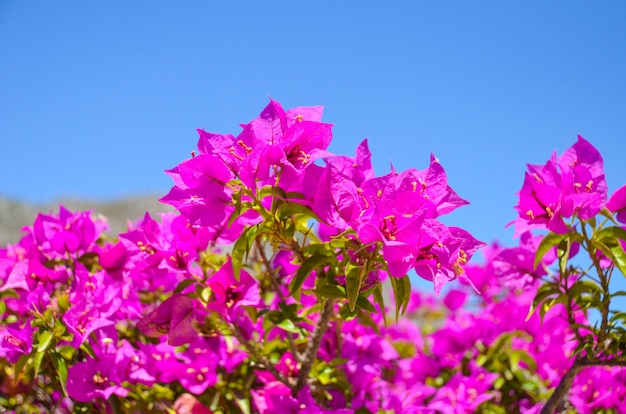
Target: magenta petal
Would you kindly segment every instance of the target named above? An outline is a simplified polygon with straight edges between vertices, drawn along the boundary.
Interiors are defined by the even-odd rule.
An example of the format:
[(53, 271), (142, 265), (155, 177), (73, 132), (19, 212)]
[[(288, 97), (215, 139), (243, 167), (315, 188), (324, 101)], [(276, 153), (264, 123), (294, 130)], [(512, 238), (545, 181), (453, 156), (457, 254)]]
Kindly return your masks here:
[(168, 344), (176, 346), (188, 343), (195, 339), (198, 335), (193, 326), (193, 300), (183, 295), (178, 294), (171, 297), (166, 300), (155, 310), (150, 313), (139, 322), (137, 326), (146, 336), (156, 338), (168, 333)]
[(617, 213), (617, 218), (621, 223), (626, 223), (626, 184), (614, 192), (606, 204), (606, 207), (612, 212)]
[(454, 289), (450, 290), (443, 300), (444, 304), (451, 310), (454, 311), (460, 308), (465, 304), (467, 297), (467, 292), (462, 291)]

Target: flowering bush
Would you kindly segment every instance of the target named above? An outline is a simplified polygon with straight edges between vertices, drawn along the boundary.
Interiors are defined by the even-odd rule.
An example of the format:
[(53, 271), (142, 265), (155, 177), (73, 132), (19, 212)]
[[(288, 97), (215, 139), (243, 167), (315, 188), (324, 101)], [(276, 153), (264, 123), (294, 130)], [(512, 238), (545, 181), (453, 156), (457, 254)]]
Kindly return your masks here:
[[(626, 274), (625, 230), (619, 223), (626, 210), (626, 187), (617, 190), (608, 202), (601, 155), (582, 137), (560, 157), (553, 156), (545, 166), (529, 165), (513, 223), (520, 245), (508, 248), (481, 243), (464, 229), (444, 225), (438, 218), (467, 203), (450, 188), (443, 166), (431, 155), (427, 169), (374, 175), (366, 140), (358, 146), (354, 157), (329, 153), (332, 125), (321, 122), (322, 107), (301, 107), (286, 111), (272, 100), (257, 118), (244, 126), (238, 136), (199, 131), (198, 151), (168, 172), (175, 185), (161, 200), (179, 211), (160, 215), (159, 221), (147, 214), (118, 236), (109, 236), (105, 219), (60, 207), (57, 215), (39, 215), (20, 242), (0, 250), (0, 411), (28, 412), (311, 413), (448, 413), (619, 412), (626, 398), (625, 313), (612, 308), (611, 299), (626, 293), (609, 291), (613, 272)], [(434, 296), (412, 290), (408, 272), (433, 282)], [(467, 263), (481, 246), (484, 260), (481, 265)]]

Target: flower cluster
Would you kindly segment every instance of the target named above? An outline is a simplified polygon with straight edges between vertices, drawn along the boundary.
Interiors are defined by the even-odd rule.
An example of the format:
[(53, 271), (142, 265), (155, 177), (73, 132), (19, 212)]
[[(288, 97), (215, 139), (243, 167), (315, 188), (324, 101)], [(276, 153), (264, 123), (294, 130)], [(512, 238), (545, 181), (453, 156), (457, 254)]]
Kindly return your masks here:
[(528, 165), (528, 170), (525, 174), (524, 184), (519, 193), (519, 204), (515, 207), (520, 215), (514, 222), (516, 236), (530, 229), (543, 228), (559, 233), (568, 233), (568, 228), (564, 220), (575, 215), (584, 220), (594, 217), (606, 203), (608, 189), (606, 184), (601, 155), (591, 144), (582, 137), (578, 135), (578, 141), (557, 159), (556, 152), (545, 165)]
[(257, 118), (244, 126), (238, 137), (199, 131), (198, 154), (168, 172), (176, 185), (161, 201), (177, 208), (192, 224), (207, 227), (223, 242), (235, 240), (245, 227), (262, 221), (258, 211), (249, 211), (233, 223), (232, 216), (245, 188), (255, 195), (263, 186), (277, 186), (286, 194), (300, 194), (296, 202), (311, 209), (320, 220), (320, 234), (328, 238), (349, 232), (355, 234), (361, 244), (380, 246), (390, 276), (403, 277), (413, 268), (421, 277), (433, 281), (437, 294), (446, 282), (464, 276), (464, 265), (482, 244), (463, 229), (446, 226), (436, 219), (468, 203), (455, 193), (448, 184), (444, 169), (432, 154), (429, 167), (424, 170), (410, 169), (400, 173), (394, 171), (376, 178), (371, 165), (371, 155), (365, 140), (358, 146), (355, 157), (333, 155), (326, 151), (332, 137), (330, 124), (320, 122), (322, 107), (300, 107), (285, 111), (278, 102), (272, 101)]
[[(560, 409), (578, 412), (619, 411), (626, 394), (623, 313), (611, 309), (607, 283), (614, 269), (624, 273), (626, 230), (616, 224), (625, 210), (624, 186), (608, 200), (600, 154), (582, 138), (560, 158), (553, 157), (545, 166), (530, 166), (520, 196), (516, 232), (521, 238), (514, 248), (493, 244), (483, 249), (483, 265), (467, 263), (482, 244), (461, 228), (444, 225), (438, 218), (467, 203), (452, 190), (440, 162), (432, 155), (427, 169), (374, 175), (366, 140), (358, 146), (354, 157), (328, 153), (332, 126), (321, 121), (322, 107), (299, 107), (287, 111), (274, 100), (236, 136), (199, 131), (198, 152), (169, 171), (175, 185), (162, 200), (179, 211), (140, 218), (115, 238), (107, 234), (107, 221), (88, 212), (71, 212), (60, 206), (59, 214), (39, 214), (20, 241), (0, 250), (0, 409), (21, 412), (106, 412), (391, 413), (538, 412), (556, 389), (569, 388), (569, 397), (559, 396)], [(590, 272), (575, 266), (572, 259), (578, 251), (587, 251), (600, 283), (586, 280)], [(408, 271), (433, 282), (435, 295), (412, 291)], [(552, 231), (543, 237), (530, 233), (534, 227)], [(592, 320), (594, 308), (601, 316), (599, 324)], [(594, 219), (598, 213), (606, 217), (603, 224)]]

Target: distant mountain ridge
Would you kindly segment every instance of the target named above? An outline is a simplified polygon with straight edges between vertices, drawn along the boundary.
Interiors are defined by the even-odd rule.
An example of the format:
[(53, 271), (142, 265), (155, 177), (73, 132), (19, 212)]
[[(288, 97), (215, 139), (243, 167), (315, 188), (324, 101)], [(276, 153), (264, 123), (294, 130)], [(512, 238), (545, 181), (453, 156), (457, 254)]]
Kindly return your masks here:
[(8, 198), (0, 197), (0, 248), (9, 243), (14, 243), (20, 240), (24, 233), (20, 232), (20, 228), (32, 224), (36, 216), (40, 212), (47, 214), (58, 213), (59, 205), (62, 205), (71, 211), (79, 211), (90, 210), (107, 218), (112, 233), (116, 234), (126, 229), (128, 220), (132, 221), (143, 216), (146, 211), (155, 214), (162, 212), (173, 211), (172, 207), (158, 201), (159, 196), (144, 195), (146, 196), (136, 196), (108, 201), (102, 201), (71, 199), (61, 200), (55, 203), (37, 204), (26, 203)]

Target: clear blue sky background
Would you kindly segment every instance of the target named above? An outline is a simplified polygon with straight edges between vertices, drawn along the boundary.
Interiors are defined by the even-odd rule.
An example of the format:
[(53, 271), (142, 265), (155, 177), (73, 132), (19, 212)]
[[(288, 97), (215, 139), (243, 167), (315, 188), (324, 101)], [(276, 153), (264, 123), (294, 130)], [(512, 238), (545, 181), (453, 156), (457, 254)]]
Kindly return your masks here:
[(579, 132), (602, 152), (611, 192), (626, 182), (626, 1), (475, 2), (425, 1), (370, 2), (366, 1), (220, 1), (82, 1), (0, 0), (0, 195), (35, 202), (52, 201), (65, 196), (105, 199), (148, 193), (165, 195), (172, 183), (163, 172), (189, 156), (197, 141), (196, 127), (215, 132), (239, 133), (239, 124), (253, 119), (272, 97), (287, 107), (324, 104), (326, 121), (335, 124), (332, 152), (353, 155), (356, 144), (368, 136), (377, 174), (387, 173), (390, 159), (398, 169), (427, 168), (430, 151), (442, 161), (454, 190), (473, 204), (454, 212), (446, 222), (465, 227), (485, 242), (498, 238), (510, 245), (513, 232), (503, 226), (514, 218), (515, 194), (521, 186), (526, 163), (544, 163), (555, 148), (560, 153), (574, 143)]

